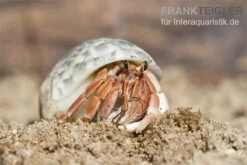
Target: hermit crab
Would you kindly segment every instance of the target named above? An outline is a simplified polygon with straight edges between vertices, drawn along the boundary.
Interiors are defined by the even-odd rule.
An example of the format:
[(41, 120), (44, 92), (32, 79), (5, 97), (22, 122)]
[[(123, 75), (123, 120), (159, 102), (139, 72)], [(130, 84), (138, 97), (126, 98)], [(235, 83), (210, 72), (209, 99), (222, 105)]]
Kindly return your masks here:
[(40, 113), (43, 118), (48, 119), (56, 118), (62, 121), (95, 122), (103, 120), (109, 121), (117, 125), (121, 129), (125, 129), (131, 132), (141, 132), (150, 124), (154, 121), (156, 116), (164, 112), (169, 108), (165, 94), (162, 92), (158, 81), (161, 77), (161, 70), (149, 54), (137, 46), (125, 40), (120, 39), (100, 38), (83, 42), (74, 48), (58, 62), (44, 81), (41, 87), (40, 94)]

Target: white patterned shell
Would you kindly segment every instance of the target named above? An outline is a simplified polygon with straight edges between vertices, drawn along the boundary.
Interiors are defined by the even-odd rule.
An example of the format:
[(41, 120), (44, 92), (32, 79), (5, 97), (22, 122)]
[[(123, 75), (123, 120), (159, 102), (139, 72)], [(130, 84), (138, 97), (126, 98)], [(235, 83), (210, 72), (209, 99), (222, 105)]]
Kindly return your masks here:
[(43, 83), (41, 87), (40, 98), (42, 109), (41, 113), (44, 118), (52, 118), (58, 112), (64, 112), (73, 102), (85, 89), (88, 84), (89, 84), (88, 77), (97, 70), (103, 66), (115, 62), (119, 61), (128, 60), (138, 64), (146, 60), (149, 64), (148, 69), (152, 71), (159, 80), (161, 77), (161, 71), (156, 63), (149, 54), (139, 47), (126, 40), (119, 39), (101, 38), (98, 39), (94, 39), (83, 42), (75, 47), (64, 56), (54, 67), (51, 72), (48, 76)]

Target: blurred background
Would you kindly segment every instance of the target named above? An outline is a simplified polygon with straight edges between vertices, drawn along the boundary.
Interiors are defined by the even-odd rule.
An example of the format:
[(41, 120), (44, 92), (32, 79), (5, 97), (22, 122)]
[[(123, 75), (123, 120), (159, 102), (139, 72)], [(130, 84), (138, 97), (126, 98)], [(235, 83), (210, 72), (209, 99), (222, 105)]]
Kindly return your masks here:
[[(171, 110), (181, 107), (191, 107), (195, 110), (200, 109), (204, 117), (228, 122), (240, 130), (247, 131), (247, 47), (246, 0), (222, 0), (218, 1), (212, 0), (207, 1), (201, 0), (156, 0), (152, 1), (146, 0), (133, 0), (129, 1), (119, 0), (93, 0), (89, 1), (83, 0), (0, 0), (0, 118), (8, 122), (16, 121), (25, 124), (38, 118), (38, 93), (40, 85), (55, 63), (74, 46), (85, 40), (101, 37), (121, 38), (131, 41), (150, 53), (164, 71), (163, 78), (161, 84), (168, 98)], [(175, 15), (162, 15), (160, 9), (165, 6), (180, 7), (190, 6), (235, 7), (242, 7), (243, 13), (233, 18), (240, 20), (240, 26), (167, 26), (161, 25), (161, 18), (209, 19), (222, 17), (215, 15), (207, 16), (201, 15), (197, 16)], [(230, 19), (232, 15), (223, 17)]]

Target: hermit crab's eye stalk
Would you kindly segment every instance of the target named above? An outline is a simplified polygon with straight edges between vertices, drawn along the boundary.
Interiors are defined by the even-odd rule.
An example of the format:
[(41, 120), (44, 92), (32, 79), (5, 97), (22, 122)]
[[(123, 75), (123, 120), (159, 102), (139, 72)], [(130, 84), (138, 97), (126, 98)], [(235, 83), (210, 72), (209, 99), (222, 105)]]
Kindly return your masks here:
[(127, 71), (129, 68), (129, 63), (126, 59), (124, 62), (124, 67)]
[(147, 70), (148, 66), (148, 62), (146, 61), (144, 61), (144, 66), (143, 71)]

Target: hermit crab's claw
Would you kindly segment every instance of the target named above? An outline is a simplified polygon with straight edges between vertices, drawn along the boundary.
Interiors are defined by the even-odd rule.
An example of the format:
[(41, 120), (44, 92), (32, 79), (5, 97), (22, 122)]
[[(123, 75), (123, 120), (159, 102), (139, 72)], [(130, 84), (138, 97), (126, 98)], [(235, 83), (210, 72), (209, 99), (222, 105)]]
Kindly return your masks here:
[(119, 122), (120, 126), (119, 127), (120, 129), (124, 129), (124, 128), (131, 132), (141, 133), (147, 126), (155, 121), (155, 117), (156, 117), (168, 109), (167, 99), (166, 98), (163, 92), (161, 92), (161, 88), (159, 84), (157, 79), (154, 76), (148, 69), (147, 71), (148, 65), (148, 64), (145, 60), (142, 64), (135, 68), (140, 72), (141, 76), (139, 80), (136, 81), (131, 93), (131, 95), (129, 99), (129, 107), (128, 109), (122, 117)]
[(159, 105), (160, 99), (158, 95), (154, 94), (150, 96), (152, 97), (151, 98), (149, 102), (149, 106), (145, 115), (143, 119), (139, 121), (128, 124), (127, 124), (124, 126), (119, 126), (120, 129), (125, 129), (129, 131), (129, 132), (133, 132), (140, 133), (146, 128), (147, 128), (147, 126), (155, 121), (155, 117), (156, 117), (162, 113), (159, 110)]
[(119, 121), (119, 124), (123, 124), (130, 123), (137, 121), (143, 118), (143, 117), (146, 113), (147, 108), (150, 97), (150, 91), (145, 81), (145, 79), (139, 79), (141, 80), (136, 80), (135, 85), (134, 83), (133, 90), (127, 92), (130, 93), (130, 97), (128, 99), (128, 108), (124, 114)]
[[(148, 107), (150, 107), (149, 103), (152, 93), (157, 91), (151, 87), (149, 85), (153, 83), (144, 75), (144, 71), (148, 69), (148, 65), (147, 61), (145, 61), (137, 67), (131, 69), (128, 73), (130, 78), (131, 74), (134, 74), (138, 77), (133, 81), (135, 81), (132, 87), (127, 87), (128, 90), (124, 90), (125, 94), (123, 95), (125, 100), (127, 99), (128, 101), (128, 105), (126, 110), (122, 111), (123, 112), (124, 112), (121, 116), (118, 122), (118, 124), (123, 125), (128, 124), (142, 120), (145, 115), (146, 115)], [(159, 105), (159, 101), (158, 99), (155, 103), (157, 104), (156, 107), (160, 106)], [(128, 79), (125, 82), (125, 84), (129, 84)], [(127, 64), (125, 61), (125, 65), (127, 69)]]

